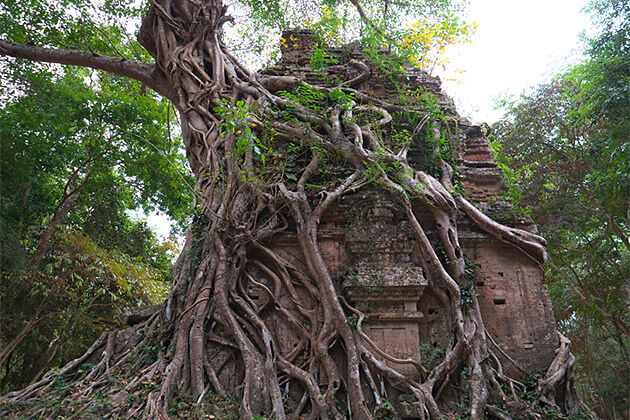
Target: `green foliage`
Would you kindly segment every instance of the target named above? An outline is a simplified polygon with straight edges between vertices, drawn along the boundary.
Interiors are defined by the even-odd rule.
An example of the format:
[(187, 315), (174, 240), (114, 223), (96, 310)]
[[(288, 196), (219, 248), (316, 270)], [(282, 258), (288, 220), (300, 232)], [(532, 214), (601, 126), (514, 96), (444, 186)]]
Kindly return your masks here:
[[(103, 329), (120, 327), (124, 311), (131, 306), (160, 303), (165, 297), (169, 288), (158, 270), (119, 251), (106, 251), (96, 245), (92, 240), (76, 230), (63, 228), (58, 231), (54, 239), (55, 244), (40, 270), (2, 272), (0, 316), (3, 320), (1, 332), (3, 348), (17, 342), (12, 354), (4, 361), (0, 376), (0, 393), (23, 386), (43, 371), (52, 366), (61, 366), (67, 361), (77, 357), (99, 336)], [(20, 339), (20, 333), (26, 334)]]
[[(12, 352), (1, 360), (0, 393), (23, 386), (50, 367), (61, 365), (82, 353), (104, 329), (120, 326), (121, 316), (127, 307), (161, 302), (165, 295), (177, 246), (173, 241), (159, 241), (144, 222), (133, 219), (128, 212), (133, 210), (162, 211), (178, 222), (179, 231), (185, 227), (193, 196), (181, 178), (191, 180), (185, 159), (165, 125), (170, 106), (154, 96), (140, 94), (140, 85), (120, 77), (73, 68), (53, 69), (11, 62), (2, 68), (2, 84), (11, 85), (13, 95), (6, 98), (0, 110), (1, 200), (0, 209), (2, 289), (0, 348), (13, 348)], [(48, 250), (37, 268), (32, 266), (32, 254), (41, 246), (40, 241), (47, 231), (53, 232)]]
[(345, 109), (349, 110), (355, 102), (353, 93), (347, 94), (338, 88), (334, 88), (328, 95), (329, 99), (334, 103), (341, 105)]
[(630, 131), (630, 37), (629, 33), (630, 3), (626, 0), (599, 0), (590, 4), (600, 33), (588, 42), (587, 58), (556, 78), (553, 82), (540, 86), (531, 96), (524, 96), (514, 103), (506, 104), (507, 118), (495, 126), (496, 137), (500, 145), (499, 159), (507, 174), (510, 198), (530, 211), (548, 242), (551, 262), (547, 275), (555, 312), (562, 329), (571, 339), (581, 375), (579, 386), (584, 397), (605, 417), (621, 416), (627, 408), (630, 363), (628, 327), (630, 323), (628, 284), (630, 273), (630, 215), (627, 210), (630, 199), (630, 147), (627, 136)]
[(230, 133), (236, 136), (236, 143), (233, 149), (234, 153), (237, 157), (241, 157), (252, 148), (257, 155), (261, 155), (260, 143), (254, 134), (252, 129), (256, 124), (249, 122), (253, 115), (248, 104), (241, 100), (232, 105), (228, 99), (222, 99), (220, 104), (212, 109), (222, 118), (218, 128), (222, 137)]
[(330, 56), (324, 48), (320, 48), (319, 45), (315, 45), (310, 60), (310, 65), (313, 70), (318, 71), (322, 71), (331, 65), (338, 64), (338, 60)]
[(478, 265), (472, 260), (467, 257), (464, 257), (465, 265), (464, 276), (460, 285), (461, 296), (460, 303), (462, 308), (468, 308), (472, 307), (474, 294), (476, 293), (476, 270), (478, 269)]
[(529, 179), (532, 174), (529, 164), (513, 165), (513, 158), (506, 154), (502, 153), (501, 145), (498, 141), (494, 140), (489, 143), (490, 148), (493, 152), (494, 158), (498, 168), (502, 171), (503, 177), (506, 187), (501, 193), (502, 199), (514, 205), (514, 211), (527, 214), (532, 213), (529, 209), (521, 207), (524, 191), (522, 186), (527, 184)]
[(423, 367), (430, 372), (441, 363), (445, 354), (447, 349), (446, 345), (435, 346), (435, 347), (428, 343), (422, 343), (419, 348), (420, 353)]
[(306, 83), (302, 83), (297, 88), (295, 92), (281, 91), (277, 92), (281, 95), (285, 97), (297, 104), (300, 104), (315, 111), (320, 111), (325, 107), (323, 101), (325, 98), (325, 93), (315, 90), (313, 86)]
[(535, 403), (539, 400), (540, 394), (537, 389), (538, 381), (544, 377), (544, 372), (533, 372), (529, 371), (525, 373), (522, 381), (525, 386), (525, 389), (519, 388), (518, 391), (518, 398), (522, 401), (529, 405), (531, 405)]
[(238, 28), (228, 28), (228, 43), (246, 60), (260, 65), (277, 60), (278, 48), (293, 47), (297, 39), (280, 39), (281, 32), (288, 29), (308, 30), (314, 33), (319, 40), (313, 55), (314, 69), (318, 70), (332, 63), (322, 52), (325, 47), (338, 47), (357, 40), (376, 57), (383, 57), (378, 51), (389, 51), (399, 59), (391, 61), (399, 68), (402, 62), (414, 64), (429, 69), (437, 64), (442, 64), (442, 54), (446, 46), (453, 43), (466, 41), (474, 30), (474, 25), (464, 22), (461, 17), (467, 2), (458, 0), (433, 0), (388, 2), (386, 7), (381, 0), (370, 0), (359, 2), (365, 15), (362, 19), (355, 6), (349, 1), (318, 0), (294, 2), (283, 0), (273, 0), (262, 2), (255, 0), (238, 0), (232, 8), (239, 11)]
[(166, 130), (167, 104), (153, 97), (140, 95), (138, 84), (119, 77), (101, 75), (99, 85), (93, 87), (85, 84), (86, 71), (68, 69), (61, 77), (45, 71), (5, 74), (11, 80), (26, 85), (24, 95), (9, 102), (0, 111), (0, 134), (2, 153), (2, 193), (16, 199), (3, 201), (4, 211), (22, 219), (24, 223), (34, 223), (34, 218), (51, 215), (58, 204), (73, 171), (77, 171), (75, 182), (69, 185), (70, 190), (89, 175), (76, 206), (86, 209), (75, 215), (84, 221), (89, 215), (89, 208), (92, 204), (108, 197), (114, 192), (125, 208), (143, 207), (146, 212), (159, 209), (184, 226), (190, 210), (191, 194), (182, 181), (181, 176), (192, 182), (187, 172), (187, 163)]
[[(268, 170), (270, 165), (272, 174), (277, 155), (272, 148), (272, 141), (274, 137), (273, 129), (264, 129), (261, 136), (256, 135), (257, 124), (253, 121), (255, 117), (255, 112), (251, 104), (240, 100), (233, 104), (228, 99), (222, 99), (219, 105), (212, 109), (222, 118), (218, 128), (222, 137), (229, 133), (236, 140), (232, 149), (233, 155), (243, 162), (246, 154), (251, 151), (255, 161), (253, 166), (242, 171), (242, 181), (256, 182), (267, 181)], [(255, 173), (253, 171), (257, 165), (259, 170)]]
[(577, 408), (569, 411), (566, 416), (568, 420), (588, 420), (592, 418), (592, 417), (586, 410), (578, 409)]
[(403, 59), (426, 71), (430, 72), (437, 66), (444, 66), (449, 62), (444, 57), (446, 47), (453, 44), (468, 42), (476, 29), (476, 25), (463, 21), (460, 16), (446, 8), (430, 18), (425, 18), (397, 29), (390, 29), (387, 33), (388, 38), (392, 40), (389, 46), (399, 56)]
[(392, 403), (387, 400), (385, 400), (375, 409), (374, 418), (380, 420), (394, 420), (400, 418), (397, 414), (395, 409)]
[[(64, 0), (54, 1), (28, 0), (15, 0), (0, 3), (0, 38), (22, 43), (30, 43), (62, 48), (90, 50), (105, 54), (138, 60), (150, 61), (149, 55), (128, 32), (127, 28), (136, 26), (146, 6), (143, 2), (131, 2), (124, 0), (103, 0), (97, 4), (88, 0)], [(33, 66), (24, 63), (23, 66)]]
[[(239, 406), (238, 402), (231, 398), (224, 398), (218, 395), (210, 393), (205, 395), (198, 405), (191, 395), (177, 392), (169, 402), (168, 414), (176, 418), (206, 418), (213, 416), (218, 419), (233, 420), (239, 419)], [(253, 420), (265, 420), (267, 417), (254, 414)]]

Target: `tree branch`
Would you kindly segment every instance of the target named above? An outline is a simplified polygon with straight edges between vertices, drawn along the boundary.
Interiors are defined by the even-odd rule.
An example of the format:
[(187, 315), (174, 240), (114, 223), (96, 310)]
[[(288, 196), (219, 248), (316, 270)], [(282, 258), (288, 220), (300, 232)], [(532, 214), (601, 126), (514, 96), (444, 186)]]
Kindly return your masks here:
[(359, 14), (361, 19), (378, 33), (383, 36), (385, 36), (385, 35), (381, 29), (375, 24), (373, 22), (367, 15), (358, 0), (350, 0), (350, 3), (352, 3)]
[(102, 70), (137, 80), (147, 85), (157, 92), (167, 97), (171, 96), (165, 80), (157, 70), (154, 64), (139, 62), (122, 58), (103, 55), (81, 50), (72, 50), (48, 48), (0, 40), (0, 55), (4, 55), (37, 61), (79, 66)]

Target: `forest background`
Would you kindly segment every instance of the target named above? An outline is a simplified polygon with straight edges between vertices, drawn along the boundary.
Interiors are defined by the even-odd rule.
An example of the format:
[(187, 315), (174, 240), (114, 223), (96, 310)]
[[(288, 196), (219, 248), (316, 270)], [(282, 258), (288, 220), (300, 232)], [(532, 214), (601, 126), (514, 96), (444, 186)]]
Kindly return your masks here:
[[(173, 259), (177, 252), (176, 239), (159, 239), (143, 221), (130, 217), (130, 211), (163, 212), (174, 221), (174, 232), (184, 232), (194, 208), (193, 180), (179, 144), (177, 116), (169, 102), (144, 92), (138, 83), (90, 70), (39, 64), (3, 58), (0, 69), (3, 89), (0, 113), (1, 169), (1, 261), (2, 275), (0, 311), (0, 395), (33, 382), (48, 369), (58, 367), (82, 353), (104, 330), (121, 326), (128, 308), (160, 303), (168, 292)], [(578, 389), (585, 400), (605, 419), (626, 415), (630, 399), (630, 297), (630, 143), (630, 4), (621, 0), (596, 0), (587, 8), (596, 29), (584, 44), (584, 58), (531, 92), (503, 102), (504, 118), (491, 128), (494, 150), (507, 179), (506, 197), (522, 211), (532, 215), (549, 244), (550, 258), (546, 274), (560, 330), (571, 339), (578, 362)], [(147, 61), (124, 22), (136, 20), (143, 10), (106, 1), (101, 11), (109, 16), (111, 26), (99, 26), (89, 20), (72, 19), (73, 2), (63, 2), (39, 9), (20, 3), (0, 5), (1, 36), (37, 44), (44, 34), (25, 25), (22, 33), (16, 32), (20, 20), (54, 29), (69, 45), (97, 45), (100, 52)], [(263, 50), (269, 41), (257, 40)], [(434, 52), (442, 46), (436, 41)], [(41, 9), (41, 15), (29, 13)]]

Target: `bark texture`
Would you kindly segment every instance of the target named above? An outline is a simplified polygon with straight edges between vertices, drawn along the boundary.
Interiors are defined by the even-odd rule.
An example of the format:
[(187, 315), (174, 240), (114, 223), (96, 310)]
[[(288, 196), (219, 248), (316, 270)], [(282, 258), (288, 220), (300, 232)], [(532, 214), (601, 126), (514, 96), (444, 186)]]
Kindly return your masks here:
[[(299, 78), (270, 74), (252, 74), (231, 55), (221, 40), (221, 26), (230, 20), (222, 1), (152, 0), (138, 39), (155, 59), (155, 65), (114, 61), (82, 52), (53, 53), (0, 41), (3, 54), (99, 68), (138, 79), (171, 99), (180, 112), (185, 149), (197, 182), (197, 212), (183, 251), (176, 264), (172, 291), (161, 309), (143, 323), (124, 331), (105, 333), (82, 357), (43, 377), (41, 381), (3, 398), (7, 406), (53, 394), (60, 381), (69, 385), (70, 399), (83, 402), (80, 411), (94, 404), (90, 397), (100, 392), (110, 395), (109, 417), (175, 418), (174, 398), (186, 394), (192, 404), (199, 404), (208, 393), (236, 397), (242, 418), (264, 414), (270, 418), (369, 419), (386, 415), (388, 392), (411, 394), (423, 419), (442, 419), (449, 408), (445, 390), (456, 381), (470, 418), (511, 418), (506, 404), (516, 405), (526, 412), (532, 408), (519, 399), (525, 385), (508, 377), (490, 347), (476, 297), (463, 306), (461, 287), (466, 277), (466, 263), (458, 240), (457, 211), (464, 211), (481, 229), (517, 247), (542, 265), (545, 258), (544, 240), (534, 234), (501, 225), (484, 215), (453, 188), (453, 169), (440, 155), (440, 124), (435, 120), (428, 131), (429, 115), (419, 99), (408, 103), (371, 96), (352, 87), (367, 79), (367, 64), (353, 59), (343, 65), (354, 68), (355, 76), (336, 85), (308, 85), (321, 102), (316, 107), (279, 93), (305, 86)], [(416, 252), (432, 289), (440, 298), (448, 317), (451, 335), (445, 354), (429, 372), (416, 360), (405, 361), (419, 371), (413, 379), (385, 363), (393, 357), (377, 348), (361, 328), (363, 313), (340, 298), (339, 283), (330, 273), (317, 241), (320, 221), (341, 196), (368, 186), (379, 188), (394, 197), (414, 232)], [(400, 114), (418, 117), (409, 139), (429, 132), (434, 147), (428, 154), (439, 169), (439, 179), (413, 165), (405, 147), (395, 150), (381, 133), (390, 133)], [(541, 402), (564, 412), (580, 405), (569, 390), (572, 358), (565, 340), (540, 387)], [(291, 234), (304, 260), (299, 263), (289, 260), (269, 245), (275, 236)], [(300, 338), (293, 349), (282, 352), (276, 329), (279, 324)], [(438, 240), (429, 239), (415, 209), (419, 206), (432, 216)], [(290, 177), (286, 160), (295, 158), (282, 152), (300, 146), (295, 163), (302, 168)], [(331, 158), (340, 169), (335, 179), (326, 178)], [(269, 139), (263, 154), (255, 139)], [(262, 290), (262, 298), (253, 299), (250, 290)], [(352, 314), (359, 320), (355, 326), (347, 321)], [(314, 182), (327, 188), (312, 189)]]

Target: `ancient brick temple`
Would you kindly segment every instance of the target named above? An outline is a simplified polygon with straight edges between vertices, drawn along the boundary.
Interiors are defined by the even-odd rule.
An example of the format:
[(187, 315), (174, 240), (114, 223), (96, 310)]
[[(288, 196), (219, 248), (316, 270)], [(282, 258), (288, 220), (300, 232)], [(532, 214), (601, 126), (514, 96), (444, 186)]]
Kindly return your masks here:
[[(319, 241), (329, 269), (338, 280), (339, 292), (358, 309), (365, 313), (363, 329), (380, 349), (395, 358), (419, 360), (447, 345), (452, 335), (440, 298), (427, 287), (427, 279), (414, 253), (414, 233), (393, 199), (384, 192), (363, 189), (356, 193), (343, 196), (321, 222)], [(467, 257), (475, 268), (474, 284), (470, 288), (478, 297), (491, 344), (511, 374), (518, 376), (524, 371), (534, 372), (546, 369), (552, 360), (558, 341), (549, 295), (544, 283), (543, 270), (539, 264), (511, 245), (500, 242), (479, 229), (462, 212), (458, 221), (460, 243)], [(451, 100), (441, 91), (440, 80), (417, 70), (412, 70), (407, 73), (412, 85), (433, 93), (442, 107), (450, 112), (455, 127), (452, 141), (458, 143), (456, 160), (461, 184), (467, 198), (490, 217), (507, 225), (534, 232), (537, 228), (529, 218), (515, 215), (510, 205), (503, 201), (500, 194), (504, 186), (483, 128), (460, 118), (455, 112)], [(266, 71), (271, 74), (295, 76), (316, 83), (325, 78), (354, 81), (356, 89), (385, 98), (393, 94), (393, 89), (373, 64), (370, 77), (359, 77), (360, 69), (354, 74), (336, 74), (334, 65), (327, 68), (325, 75), (311, 67), (311, 51), (315, 42), (307, 32), (287, 32), (282, 47), (283, 57), (278, 65)], [(301, 258), (293, 236), (278, 237), (272, 247), (299, 266)], [(359, 50), (345, 48), (327, 51), (341, 63), (362, 58)], [(418, 207), (417, 214), (429, 236), (436, 237), (431, 231), (433, 220)], [(290, 332), (278, 331), (287, 350), (297, 345)], [(417, 370), (408, 364), (389, 363), (408, 375), (418, 375)], [(252, 289), (252, 298), (265, 298)], [(348, 72), (348, 66), (339, 66), (339, 72)]]

